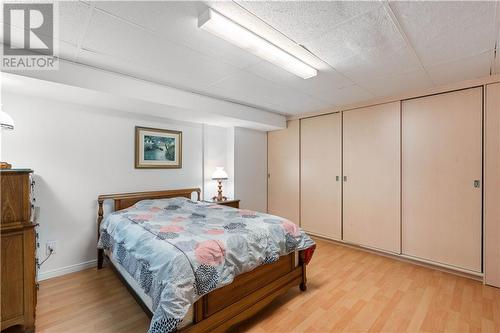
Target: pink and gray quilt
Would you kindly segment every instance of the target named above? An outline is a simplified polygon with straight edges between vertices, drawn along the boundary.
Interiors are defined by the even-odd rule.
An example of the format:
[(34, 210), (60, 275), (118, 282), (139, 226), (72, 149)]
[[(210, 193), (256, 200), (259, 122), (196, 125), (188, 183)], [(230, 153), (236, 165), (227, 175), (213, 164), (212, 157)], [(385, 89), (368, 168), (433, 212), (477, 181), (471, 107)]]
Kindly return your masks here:
[(277, 216), (202, 202), (197, 202), (184, 198), (144, 200), (127, 209), (111, 213), (101, 225), (101, 236), (97, 247), (113, 251), (113, 255), (138, 283), (146, 294), (153, 299), (153, 317), (148, 333), (162, 333), (175, 331), (177, 326), (183, 319), (194, 302), (206, 293), (231, 283), (236, 276), (252, 270), (260, 265), (277, 261), (279, 257), (295, 251), (310, 248), (315, 244), (305, 233), (293, 223)]

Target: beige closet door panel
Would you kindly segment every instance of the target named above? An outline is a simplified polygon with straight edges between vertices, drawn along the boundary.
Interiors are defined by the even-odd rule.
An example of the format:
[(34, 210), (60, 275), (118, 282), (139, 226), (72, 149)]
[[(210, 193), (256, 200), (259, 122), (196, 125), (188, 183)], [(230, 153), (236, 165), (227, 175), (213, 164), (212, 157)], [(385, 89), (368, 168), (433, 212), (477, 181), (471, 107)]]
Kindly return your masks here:
[(485, 135), (484, 160), (485, 164), (484, 197), (484, 257), (485, 282), (490, 285), (500, 287), (500, 83), (487, 85), (486, 94)]
[(268, 212), (271, 214), (284, 217), (299, 225), (299, 120), (287, 121), (287, 128), (283, 130), (268, 132)]
[(343, 185), (343, 240), (350, 242), (391, 252), (400, 253), (400, 102), (386, 104), (343, 112), (343, 171), (346, 178)]
[(341, 239), (341, 183), (340, 179), (341, 173), (341, 113), (335, 113), (301, 120), (301, 226), (307, 231), (331, 238)]
[(482, 156), (481, 128), (482, 114), (482, 88), (475, 88), (404, 101), (402, 107), (402, 243), (404, 254), (421, 258), (474, 271), (481, 272), (481, 188), (474, 188), (474, 180), (481, 180)]

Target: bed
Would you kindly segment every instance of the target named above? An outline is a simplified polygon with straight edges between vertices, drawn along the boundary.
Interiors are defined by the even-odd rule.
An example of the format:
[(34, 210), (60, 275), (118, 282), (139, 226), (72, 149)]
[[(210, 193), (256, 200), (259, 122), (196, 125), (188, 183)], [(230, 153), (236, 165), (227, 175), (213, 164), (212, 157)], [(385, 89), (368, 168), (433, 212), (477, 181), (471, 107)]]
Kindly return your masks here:
[[(102, 195), (98, 196), (98, 269), (102, 269), (104, 261), (115, 271), (151, 319), (150, 333), (181, 332), (223, 332), (235, 324), (251, 316), (293, 286), (299, 286), (302, 291), (306, 291), (306, 266), (311, 258), (315, 248), (314, 242), (290, 221), (274, 216), (200, 201), (200, 188)], [(113, 200), (113, 211), (104, 219), (104, 200)]]

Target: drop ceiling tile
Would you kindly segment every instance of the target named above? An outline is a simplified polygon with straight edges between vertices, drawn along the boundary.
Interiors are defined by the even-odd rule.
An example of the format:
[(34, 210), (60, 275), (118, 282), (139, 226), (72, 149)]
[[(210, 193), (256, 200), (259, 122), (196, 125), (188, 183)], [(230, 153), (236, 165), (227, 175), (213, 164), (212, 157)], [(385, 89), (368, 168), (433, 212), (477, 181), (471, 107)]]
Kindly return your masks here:
[[(58, 1), (59, 15), (59, 29), (57, 29), (55, 37), (59, 40), (66, 43), (71, 44), (76, 46), (81, 35), (82, 35), (86, 20), (90, 14), (89, 6), (81, 2), (69, 1)], [(21, 27), (17, 26), (13, 26), (12, 29), (19, 30), (24, 30), (24, 26)], [(6, 26), (2, 25), (2, 30), (1, 37), (3, 40), (3, 30)]]
[(356, 84), (351, 85), (331, 90), (328, 95), (322, 96), (322, 100), (326, 101), (332, 106), (343, 106), (359, 102), (365, 101), (376, 97), (365, 89)]
[(405, 46), (399, 49), (395, 49), (385, 52), (379, 49), (370, 50), (362, 54), (355, 55), (338, 62), (335, 67), (338, 71), (355, 82), (369, 78), (384, 76), (391, 74), (395, 75), (415, 71), (421, 68), (408, 48)]
[(400, 74), (388, 74), (378, 77), (366, 77), (356, 82), (371, 92), (378, 97), (384, 97), (397, 95), (403, 93), (425, 88), (432, 87), (433, 83), (427, 74), (422, 70), (418, 70)]
[(328, 32), (338, 25), (348, 20), (379, 7), (381, 3), (366, 1), (367, 2), (343, 1), (237, 1), (237, 3), (270, 25), (296, 42), (307, 46), (309, 41), (317, 38)]
[[(354, 83), (332, 69), (325, 71), (320, 71), (318, 76), (306, 80), (299, 78), (294, 75), (282, 70), (278, 67), (272, 64), (266, 62), (262, 62), (247, 69), (246, 70), (263, 78), (274, 82), (281, 86), (286, 86), (304, 93), (316, 99), (319, 104), (317, 109), (324, 109), (330, 107), (344, 105), (362, 101), (375, 96)], [(307, 111), (314, 111), (313, 108)]]
[(78, 53), (78, 48), (73, 44), (62, 41), (60, 41), (59, 44), (59, 58), (68, 60), (73, 61), (74, 61)]
[(139, 65), (129, 60), (95, 52), (84, 49), (78, 51), (78, 57), (76, 58), (76, 62), (84, 64), (101, 69), (138, 78), (144, 80), (161, 84), (172, 85), (171, 82), (166, 81), (166, 77), (162, 77), (162, 76), (158, 69), (145, 65)]
[(290, 91), (289, 89), (285, 89), (282, 94), (283, 98), (283, 102), (282, 103), (283, 107), (280, 111), (285, 114), (301, 114), (301, 113), (317, 111), (323, 108), (324, 102), (312, 96), (295, 91)]
[(249, 105), (265, 108), (287, 114), (293, 114), (316, 110), (321, 106), (321, 101), (304, 93), (287, 87), (285, 87), (243, 71), (238, 74), (228, 77), (209, 87), (208, 90), (212, 95), (221, 96), (228, 99), (236, 101), (240, 101)]
[(91, 11), (89, 5), (78, 1), (58, 1), (59, 11), (59, 39), (65, 42), (77, 45), (84, 31), (85, 26)]
[(149, 55), (154, 49), (148, 49), (143, 45), (150, 45), (156, 42), (155, 48), (160, 45), (160, 41), (156, 40), (154, 36), (146, 32), (113, 17), (99, 11), (94, 11), (86, 34), (82, 44), (82, 48), (93, 51), (97, 53), (102, 53), (121, 58), (131, 60), (141, 60), (145, 61)]
[(426, 66), (471, 56), (494, 48), (495, 37), (495, 1), (394, 1), (390, 5), (424, 65)]
[(348, 86), (353, 84), (353, 82), (331, 68), (320, 70), (317, 76), (307, 79), (303, 79), (289, 72), (284, 70), (280, 67), (266, 61), (263, 61), (255, 65), (246, 68), (245, 71), (256, 75), (265, 79), (276, 83), (280, 85), (287, 86), (311, 95), (322, 94), (328, 94), (332, 89), (336, 89), (340, 87)]
[(198, 16), (208, 8), (205, 4), (194, 1), (148, 1), (146, 6), (144, 2), (120, 2), (110, 1), (100, 2), (95, 2), (96, 7), (155, 33), (171, 42), (181, 45), (239, 68), (243, 68), (261, 61), (261, 59), (204, 30), (198, 28)]
[[(58, 57), (64, 59), (70, 60), (74, 60), (78, 50), (76, 46), (76, 45), (62, 41), (58, 41), (58, 47), (59, 45), (58, 53)], [(20, 42), (22, 41), (16, 40), (12, 40), (11, 43), (16, 46), (19, 47), (24, 47), (24, 44)], [(11, 27), (11, 29), (16, 30), (18, 34), (19, 33), (24, 32), (24, 29), (21, 29), (14, 26)], [(0, 42), (2, 45), (2, 49), (3, 47), (3, 33), (0, 32)]]
[[(82, 46), (85, 50), (104, 55), (131, 63), (135, 68), (124, 67), (119, 70), (123, 73), (140, 72), (139, 69), (154, 69), (156, 79), (160, 82), (166, 83), (174, 86), (187, 88), (191, 90), (198, 90), (229, 75), (236, 73), (239, 69), (206, 56), (193, 50), (160, 38), (156, 35), (101, 12), (95, 11), (92, 16), (90, 24)], [(109, 65), (113, 65), (111, 59)]]
[(1, 24), (1, 26), (2, 30), (0, 34), (0, 38), (2, 43), (2, 51), (3, 49), (3, 43), (7, 41), (4, 40), (4, 29), (10, 29), (11, 31), (11, 36), (10, 45), (19, 48), (23, 48), (24, 46), (24, 39), (18, 38), (16, 37), (19, 36), (23, 36), (25, 30), (15, 25), (11, 25), (11, 26), (5, 24)]
[(416, 70), (420, 68), (418, 62), (383, 7), (377, 7), (377, 9), (366, 13), (336, 27), (330, 32), (315, 40), (310, 41), (308, 46), (313, 52), (332, 66), (338, 71), (354, 81), (361, 79), (365, 76), (379, 76), (389, 73), (402, 73)]
[(145, 68), (133, 63), (133, 62), (123, 58), (121, 58), (84, 49), (79, 49), (76, 59), (76, 62), (87, 65), (97, 68), (117, 73), (125, 74), (147, 80), (149, 80), (148, 73), (152, 71), (150, 68)]
[(336, 64), (344, 59), (363, 54), (367, 52), (376, 53), (388, 53), (402, 48), (406, 46), (404, 41), (400, 34), (394, 26), (383, 7), (377, 7), (377, 9), (356, 17), (349, 21), (337, 26), (329, 32), (316, 39), (310, 41), (306, 46), (335, 68)]
[(443, 84), (482, 77), (489, 75), (490, 68), (493, 57), (492, 52), (484, 52), (486, 53), (466, 58), (444, 63), (429, 67), (426, 68), (428, 72), (435, 84)]

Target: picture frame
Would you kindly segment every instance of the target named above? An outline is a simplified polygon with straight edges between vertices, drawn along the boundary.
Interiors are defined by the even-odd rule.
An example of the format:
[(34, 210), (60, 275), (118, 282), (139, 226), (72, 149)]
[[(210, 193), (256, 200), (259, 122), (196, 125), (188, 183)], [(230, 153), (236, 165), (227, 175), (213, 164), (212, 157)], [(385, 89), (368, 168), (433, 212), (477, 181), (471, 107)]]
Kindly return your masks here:
[(180, 131), (143, 127), (135, 126), (135, 169), (167, 169), (182, 168), (182, 132)]

